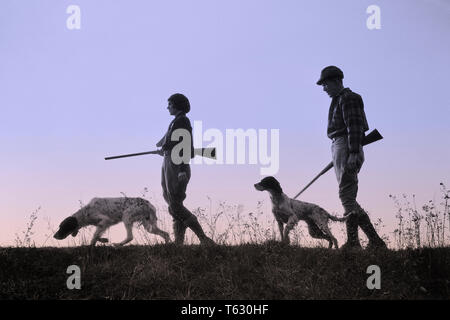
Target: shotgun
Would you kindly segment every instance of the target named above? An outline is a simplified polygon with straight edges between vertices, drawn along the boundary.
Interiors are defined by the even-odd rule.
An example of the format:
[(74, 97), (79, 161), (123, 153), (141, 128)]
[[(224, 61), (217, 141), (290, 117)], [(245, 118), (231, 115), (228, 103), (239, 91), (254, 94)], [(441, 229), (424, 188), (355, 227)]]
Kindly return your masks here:
[[(194, 151), (194, 155), (202, 156), (207, 158), (216, 159), (216, 149), (214, 148), (195, 148)], [(159, 154), (161, 150), (155, 150), (151, 151), (137, 153), (120, 155), (116, 156), (105, 157), (105, 160), (109, 160), (114, 159), (128, 157), (138, 156), (150, 154)]]
[[(383, 136), (379, 133), (377, 129), (375, 129), (369, 133), (363, 140), (362, 145), (364, 146), (377, 141), (383, 139)], [(331, 169), (333, 166), (333, 162), (330, 162), (315, 178), (298, 193), (293, 199), (295, 199), (302, 193), (313, 183), (321, 176)]]

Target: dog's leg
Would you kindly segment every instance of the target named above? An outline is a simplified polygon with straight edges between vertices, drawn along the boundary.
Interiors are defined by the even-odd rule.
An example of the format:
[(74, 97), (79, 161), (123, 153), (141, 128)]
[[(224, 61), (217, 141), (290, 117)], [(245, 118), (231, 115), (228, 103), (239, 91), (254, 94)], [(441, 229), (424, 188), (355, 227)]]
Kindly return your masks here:
[(133, 240), (133, 236), (132, 231), (133, 222), (131, 221), (125, 220), (124, 222), (127, 233), (126, 239), (119, 243), (115, 244), (115, 246), (122, 246), (128, 243)]
[(101, 224), (100, 223), (97, 227), (90, 244), (91, 246), (95, 246), (96, 242), (99, 241), (100, 236), (102, 235), (107, 228), (105, 225)]
[(328, 221), (319, 220), (317, 223), (318, 228), (323, 232), (325, 236), (324, 238), (329, 241), (329, 248), (332, 248), (333, 244), (337, 250), (338, 246), (337, 239), (333, 236), (328, 226)]
[(100, 238), (101, 236), (105, 231), (105, 230), (113, 224), (110, 218), (104, 215), (100, 214), (98, 216), (99, 222), (97, 222), (97, 228), (95, 232), (91, 241), (91, 246), (95, 246), (96, 242), (99, 241), (104, 243), (109, 241), (105, 238)]
[(332, 237), (331, 237), (327, 234), (323, 232), (322, 231), (316, 224), (316, 223), (312, 221), (308, 221), (308, 229), (311, 236), (312, 237), (316, 239), (324, 239), (328, 241), (330, 243), (329, 244), (328, 248), (332, 248), (333, 244), (333, 242)]
[(289, 233), (295, 226), (298, 222), (298, 219), (296, 215), (294, 214), (289, 217), (288, 222), (285, 228), (284, 229), (284, 237), (283, 241), (288, 244), (290, 243)]
[(328, 245), (328, 249), (332, 249), (332, 248), (334, 244), (335, 248), (338, 248), (337, 241), (334, 237), (327, 237), (326, 240), (328, 240), (329, 244)]
[(161, 236), (165, 241), (165, 243), (169, 243), (170, 241), (170, 237), (168, 233), (158, 228), (156, 224), (152, 224), (150, 230), (146, 230), (149, 232), (153, 234)]
[(280, 220), (277, 221), (280, 234), (281, 238), (281, 241), (284, 241), (284, 237), (283, 228), (284, 230), (283, 222)]

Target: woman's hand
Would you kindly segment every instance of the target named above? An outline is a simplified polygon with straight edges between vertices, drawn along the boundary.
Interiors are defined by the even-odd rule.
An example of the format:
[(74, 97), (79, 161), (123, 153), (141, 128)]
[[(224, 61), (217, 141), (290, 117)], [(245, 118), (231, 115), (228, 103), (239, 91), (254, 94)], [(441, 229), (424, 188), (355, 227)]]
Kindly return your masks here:
[(157, 146), (158, 148), (163, 146), (163, 141), (164, 143), (165, 136), (156, 144), (156, 148)]

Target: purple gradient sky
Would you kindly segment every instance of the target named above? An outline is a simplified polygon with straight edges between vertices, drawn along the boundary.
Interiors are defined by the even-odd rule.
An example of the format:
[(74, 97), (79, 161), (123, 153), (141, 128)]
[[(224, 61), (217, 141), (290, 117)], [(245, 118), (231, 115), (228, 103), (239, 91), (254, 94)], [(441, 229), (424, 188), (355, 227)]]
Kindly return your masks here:
[[(393, 223), (395, 208), (388, 194), (416, 194), (419, 204), (438, 196), (440, 181), (450, 185), (450, 101), (448, 88), (450, 69), (450, 2), (437, 0), (397, 1), (267, 1), (255, 0), (133, 1), (41, 0), (31, 1), (1, 0), (0, 5), (0, 103), (2, 114), (0, 121), (1, 166), (0, 177), (0, 245), (13, 244), (14, 234), (23, 230), (29, 214), (40, 205), (40, 226), (35, 237), (37, 244), (42, 242), (45, 225), (43, 217), (49, 217), (54, 226), (77, 209), (79, 200), (86, 203), (94, 196), (120, 196), (121, 191), (130, 196), (138, 196), (144, 187), (148, 187), (155, 200), (161, 203), (160, 174), (161, 157), (153, 156), (124, 159), (107, 162), (102, 159), (108, 155), (151, 150), (165, 131), (171, 118), (166, 109), (167, 96), (175, 92), (183, 92), (190, 98), (192, 106), (191, 121), (202, 120), (204, 129), (249, 128), (280, 128), (280, 169), (277, 177), (288, 195), (294, 195), (330, 161), (330, 142), (325, 135), (329, 98), (315, 83), (323, 66), (332, 64), (340, 66), (345, 72), (344, 84), (363, 96), (370, 127), (378, 128), (386, 139), (366, 148), (366, 162), (360, 176), (359, 202), (375, 217)], [(194, 165), (186, 206), (207, 206), (207, 194), (215, 201), (224, 200), (232, 204), (243, 203), (250, 211), (259, 199), (268, 203), (268, 195), (254, 191), (252, 185), (260, 178), (258, 165), (199, 166)], [(303, 195), (302, 199), (319, 204), (330, 211), (342, 214), (334, 173), (327, 173)], [(82, 15), (81, 30), (69, 31), (66, 27), (66, 7), (72, 4), (80, 5)], [(372, 4), (380, 5), (382, 30), (366, 29), (366, 8)]]

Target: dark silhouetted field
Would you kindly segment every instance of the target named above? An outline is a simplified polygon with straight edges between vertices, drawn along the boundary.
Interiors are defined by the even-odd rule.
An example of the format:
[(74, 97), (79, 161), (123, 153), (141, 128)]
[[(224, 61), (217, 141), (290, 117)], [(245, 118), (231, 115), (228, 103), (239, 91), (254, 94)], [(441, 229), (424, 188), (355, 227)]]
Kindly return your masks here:
[[(437, 299), (450, 299), (450, 248), (443, 248), (374, 252), (367, 251), (349, 252), (316, 248), (302, 248), (295, 246), (286, 246), (273, 241), (260, 245), (221, 246), (215, 247), (190, 246), (178, 247), (174, 245), (132, 246), (117, 248), (106, 246), (96, 247), (91, 250), (87, 247), (61, 248), (0, 248), (0, 299), (6, 299)], [(368, 290), (365, 281), (370, 275), (366, 273), (367, 266), (376, 264), (381, 268), (381, 290)], [(66, 270), (69, 265), (78, 265), (81, 269), (81, 290), (69, 290), (66, 286), (67, 277)]]

